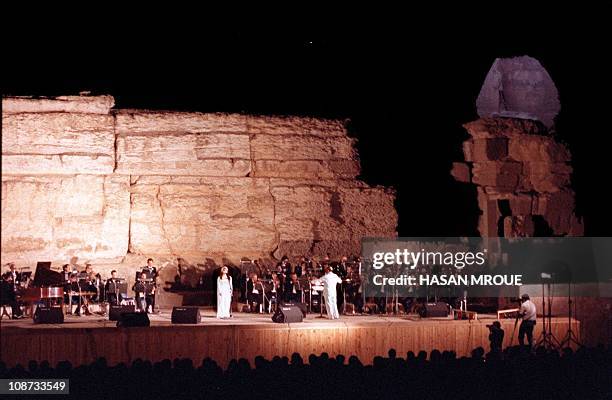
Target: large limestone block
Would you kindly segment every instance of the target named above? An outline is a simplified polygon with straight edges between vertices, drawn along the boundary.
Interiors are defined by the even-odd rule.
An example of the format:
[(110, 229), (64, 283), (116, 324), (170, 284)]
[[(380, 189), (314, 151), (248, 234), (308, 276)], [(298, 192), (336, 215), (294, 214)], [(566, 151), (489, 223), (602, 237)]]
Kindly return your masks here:
[(143, 134), (162, 134), (185, 133), (247, 133), (247, 116), (238, 114), (212, 113), (201, 113), (166, 111), (124, 110), (120, 110), (116, 112), (116, 127), (118, 135)]
[(525, 162), (523, 165), (523, 174), (521, 182), (521, 191), (535, 191), (541, 193), (553, 193), (570, 186), (572, 167), (564, 163), (532, 162)]
[(18, 97), (7, 97), (2, 99), (2, 110), (3, 114), (16, 113), (56, 113), (60, 112), (75, 113), (104, 114), (108, 114), (114, 105), (114, 97), (105, 95), (103, 96), (62, 96), (46, 98)]
[[(294, 187), (279, 186), (270, 188), (275, 201), (276, 226), (280, 234), (280, 239), (285, 241), (302, 240), (321, 240), (333, 238), (334, 233), (338, 231), (339, 221), (332, 212), (332, 198), (335, 192), (335, 188), (309, 187), (310, 186)], [(350, 234), (346, 228), (343, 235), (346, 240)]]
[(504, 137), (495, 137), (497, 138), (479, 139), (473, 139), (473, 145), (471, 153), (472, 157), (471, 161), (478, 162), (504, 160), (508, 154), (508, 139)]
[(292, 185), (293, 182), (273, 181), (272, 192), (275, 199), (276, 224), (280, 237), (280, 244), (275, 254), (278, 258), (283, 255), (298, 256), (302, 254), (323, 255), (329, 252), (335, 256), (359, 253), (361, 238), (366, 237), (396, 237), (397, 214), (393, 206), (395, 197), (393, 192), (379, 188), (336, 186)]
[(360, 173), (360, 165), (358, 160), (349, 160), (345, 159), (343, 160), (258, 160), (253, 161), (253, 170), (251, 176), (258, 177), (283, 178), (298, 178), (309, 179), (318, 178), (323, 179), (346, 178), (354, 178)]
[(549, 163), (560, 162), (566, 162), (571, 160), (571, 156), (569, 151), (566, 146), (549, 137), (530, 135), (517, 135), (510, 138), (508, 146), (508, 157), (516, 161), (545, 162)]
[(127, 253), (130, 208), (129, 199), (129, 181), (127, 177), (117, 176), (97, 176), (93, 175), (25, 177), (2, 175), (2, 260), (52, 260), (69, 260), (72, 256), (82, 259), (113, 260), (119, 259)]
[(284, 116), (260, 116), (252, 115), (247, 117), (248, 132), (254, 134), (291, 135), (311, 135), (325, 137), (331, 137), (346, 136), (347, 129), (346, 128), (347, 120), (341, 120), (323, 119), (306, 117)]
[(515, 162), (508, 162), (490, 161), (488, 162), (484, 162), (474, 163), (472, 171), (473, 175), (472, 182), (478, 185), (483, 186), (494, 187), (496, 190), (508, 192), (516, 189), (519, 183), (519, 178), (522, 171), (522, 167), (521, 163)]
[(348, 137), (324, 137), (300, 135), (287, 135), (283, 136), (264, 134), (252, 135), (251, 142), (252, 159), (257, 160), (319, 160), (342, 159), (351, 159), (356, 158), (356, 153), (354, 149), (354, 140)]
[(117, 173), (136, 175), (188, 175), (211, 176), (246, 176), (251, 170), (249, 136), (245, 134), (205, 133), (197, 134), (187, 134), (175, 133), (173, 134), (154, 134), (120, 135), (117, 140)]
[(339, 214), (339, 218), (351, 229), (352, 239), (359, 240), (363, 237), (393, 237), (397, 236), (396, 228), (398, 216), (394, 206), (395, 194), (393, 190), (380, 187), (372, 188), (340, 188), (336, 207), (342, 209), (333, 211)]
[(113, 117), (109, 115), (57, 113), (24, 113), (2, 115), (2, 174), (32, 175), (37, 174), (108, 174), (113, 172), (115, 160), (115, 139), (113, 127)]
[(276, 247), (277, 237), (274, 228), (274, 202), (270, 193), (268, 180), (248, 178), (197, 178), (178, 180), (170, 178), (142, 177), (133, 183), (131, 188), (132, 196), (131, 233), (130, 248), (132, 252), (150, 254), (194, 254), (223, 255), (235, 257), (268, 254)]
[(469, 165), (465, 163), (459, 162), (453, 162), (451, 170), (451, 174), (456, 181), (464, 183), (469, 183), (471, 179), (471, 174)]

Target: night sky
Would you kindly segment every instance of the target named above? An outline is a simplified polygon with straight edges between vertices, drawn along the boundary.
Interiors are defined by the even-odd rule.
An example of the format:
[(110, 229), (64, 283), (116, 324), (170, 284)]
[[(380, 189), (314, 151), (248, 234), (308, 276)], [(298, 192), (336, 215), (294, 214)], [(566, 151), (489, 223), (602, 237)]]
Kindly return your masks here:
[(609, 197), (610, 150), (604, 141), (610, 134), (610, 97), (611, 87), (610, 36), (606, 14), (597, 9), (568, 12), (565, 16), (553, 16), (543, 9), (536, 13), (516, 7), (504, 12), (441, 19), (431, 14), (424, 24), (418, 15), (399, 16), (393, 21), (379, 20), (377, 25), (333, 19), (324, 24), (287, 23), (272, 27), (264, 22), (205, 29), (191, 17), (183, 15), (173, 28), (157, 19), (133, 27), (127, 16), (111, 25), (68, 25), (64, 23), (36, 25), (37, 34), (18, 42), (8, 41), (4, 46), (3, 94), (28, 95), (57, 95), (89, 90), (94, 94), (113, 94), (117, 108), (136, 108), (304, 115), (350, 119), (350, 135), (357, 138), (362, 165), (362, 178), (370, 184), (392, 186), (398, 190), (399, 234), (405, 236), (441, 236), (476, 235), (477, 213), (475, 186), (456, 183), (449, 174), (452, 161), (462, 161), (461, 143), (467, 136), (460, 124), (476, 119), (475, 101), (486, 74), (496, 57), (529, 55), (538, 59), (549, 72), (560, 92), (562, 109), (557, 121), (558, 137), (568, 143), (574, 159), (574, 186), (577, 193), (578, 214), (584, 216), (587, 236), (611, 236)]

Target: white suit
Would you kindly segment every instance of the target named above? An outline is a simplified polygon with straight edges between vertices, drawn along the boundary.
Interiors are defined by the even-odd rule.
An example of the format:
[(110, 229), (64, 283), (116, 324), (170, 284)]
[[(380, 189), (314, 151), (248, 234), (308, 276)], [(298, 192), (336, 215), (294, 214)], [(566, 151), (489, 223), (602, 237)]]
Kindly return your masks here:
[(233, 290), (232, 283), (232, 278), (228, 275), (226, 279), (217, 278), (217, 318), (229, 318), (231, 315), (231, 302)]
[(324, 275), (321, 279), (324, 286), (323, 294), (325, 298), (325, 306), (327, 310), (328, 317), (331, 319), (339, 319), (339, 314), (337, 306), (337, 292), (336, 288), (337, 284), (342, 282), (340, 278), (334, 273), (330, 271)]

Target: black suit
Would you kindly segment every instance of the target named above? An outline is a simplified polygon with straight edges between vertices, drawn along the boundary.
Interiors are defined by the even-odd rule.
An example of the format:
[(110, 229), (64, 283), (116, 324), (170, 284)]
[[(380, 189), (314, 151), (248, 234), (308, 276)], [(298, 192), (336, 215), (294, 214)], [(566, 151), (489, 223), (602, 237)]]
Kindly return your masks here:
[(12, 313), (12, 317), (15, 318), (22, 316), (22, 312), (16, 299), (15, 287), (13, 283), (4, 278), (3, 274), (3, 278), (0, 282), (0, 304), (7, 305), (11, 306)]
[(122, 280), (118, 279), (109, 278), (105, 285), (105, 297), (111, 305), (115, 305), (119, 304), (123, 299), (122, 295), (119, 291), (119, 284)]
[(290, 281), (285, 284), (284, 300), (287, 302), (301, 302), (301, 297), (302, 289), (301, 285), (299, 281), (294, 282)]
[[(263, 304), (263, 300), (264, 288), (262, 282), (258, 281), (254, 284), (252, 280), (249, 279), (247, 283), (247, 300), (250, 307), (253, 312), (257, 311), (255, 307), (257, 305)], [(259, 293), (252, 293), (255, 288)]]
[(146, 285), (146, 289), (145, 294), (146, 293), (145, 299), (147, 308), (151, 306), (152, 311), (155, 311), (155, 294), (152, 289), (156, 287), (156, 282), (155, 280), (158, 275), (156, 268), (154, 267), (149, 268), (148, 266), (144, 266), (142, 271), (145, 279), (153, 279), (152, 283)]
[(146, 307), (149, 305), (146, 302), (146, 286), (144, 282), (137, 280), (131, 289), (135, 292), (135, 299), (137, 307), (140, 311), (146, 311)]

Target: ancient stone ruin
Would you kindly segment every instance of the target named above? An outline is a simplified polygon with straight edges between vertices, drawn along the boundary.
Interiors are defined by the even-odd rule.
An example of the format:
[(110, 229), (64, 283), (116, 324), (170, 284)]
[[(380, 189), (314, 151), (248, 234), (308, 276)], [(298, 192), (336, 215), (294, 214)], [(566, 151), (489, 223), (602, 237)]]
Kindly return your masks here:
[(575, 214), (575, 196), (570, 184), (571, 168), (571, 155), (567, 147), (554, 138), (554, 120), (560, 108), (557, 90), (547, 71), (535, 59), (525, 56), (508, 59), (496, 59), (483, 84), (477, 102), (478, 113), (482, 118), (464, 125), (471, 138), (462, 143), (465, 162), (454, 163), (451, 173), (457, 181), (476, 184), (477, 188), (478, 202), (481, 213), (478, 229), (482, 237), (561, 236), (583, 236), (583, 225)]
[(67, 96), (47, 99), (3, 98), (2, 122), (2, 263), (13, 261), (23, 264), (43, 260), (66, 263), (73, 257), (95, 263), (120, 263), (129, 254), (146, 256), (163, 255), (172, 258), (228, 260), (237, 264), (241, 257), (279, 258), (283, 256), (359, 254), (362, 236), (395, 237), (397, 222), (393, 189), (372, 187), (356, 179), (360, 166), (354, 140), (347, 135), (346, 121), (308, 118), (113, 109), (114, 99), (109, 96)]

